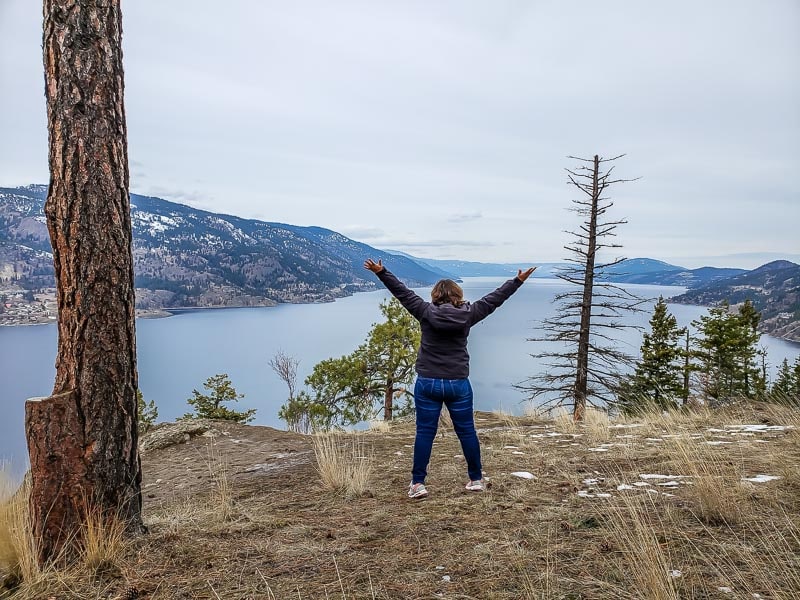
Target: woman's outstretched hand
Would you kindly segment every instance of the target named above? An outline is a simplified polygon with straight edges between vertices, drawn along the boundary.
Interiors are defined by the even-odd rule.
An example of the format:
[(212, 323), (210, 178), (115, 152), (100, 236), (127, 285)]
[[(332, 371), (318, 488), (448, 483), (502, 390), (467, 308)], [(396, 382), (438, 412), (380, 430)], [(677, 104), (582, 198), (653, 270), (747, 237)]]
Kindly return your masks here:
[(537, 267), (534, 266), (524, 271), (520, 270), (519, 268), (517, 278), (523, 282), (525, 282), (529, 277), (536, 269)]
[(372, 259), (367, 259), (364, 263), (364, 268), (369, 270), (376, 274), (380, 272), (384, 269), (381, 258), (376, 264)]

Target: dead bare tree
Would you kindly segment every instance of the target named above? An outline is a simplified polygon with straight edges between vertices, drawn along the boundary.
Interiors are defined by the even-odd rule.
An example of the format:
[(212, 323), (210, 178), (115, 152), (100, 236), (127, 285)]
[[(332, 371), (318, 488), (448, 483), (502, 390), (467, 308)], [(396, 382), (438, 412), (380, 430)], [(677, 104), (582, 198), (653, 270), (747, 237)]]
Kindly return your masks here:
[(292, 356), (288, 355), (279, 349), (274, 356), (268, 362), (270, 367), (287, 386), (288, 390), (288, 398), (290, 401), (296, 397), (297, 375), (298, 368), (300, 361)]
[(43, 42), (49, 145), (50, 186), (45, 211), (53, 250), (58, 302), (58, 350), (53, 395), (26, 402), (26, 427), (31, 467), (31, 516), (41, 564), (60, 556), (69, 558), (82, 539), (82, 526), (88, 512), (110, 519), (121, 519), (131, 531), (143, 529), (141, 514), (141, 471), (137, 445), (137, 384), (132, 243), (122, 57), (120, 0), (45, 0)]
[(621, 371), (632, 362), (632, 357), (620, 349), (612, 334), (614, 330), (636, 327), (622, 320), (627, 313), (641, 311), (640, 305), (646, 301), (608, 281), (608, 270), (626, 259), (618, 257), (605, 263), (598, 259), (598, 253), (621, 247), (613, 241), (617, 227), (628, 222), (624, 220), (607, 220), (606, 213), (614, 204), (604, 196), (610, 186), (632, 180), (616, 179), (612, 176), (614, 167), (602, 167), (624, 155), (605, 160), (596, 155), (591, 159), (568, 157), (581, 163), (575, 169), (567, 169), (568, 183), (582, 192), (570, 210), (582, 217), (583, 221), (577, 230), (569, 232), (575, 239), (564, 248), (570, 253), (566, 260), (568, 264), (556, 276), (575, 287), (554, 297), (558, 307), (555, 315), (542, 321), (540, 328), (542, 335), (528, 340), (545, 344), (545, 350), (531, 356), (545, 361), (546, 371), (529, 378), (517, 386), (528, 394), (528, 399), (538, 402), (541, 407), (572, 406), (575, 421), (582, 421), (587, 405), (611, 404), (614, 400), (614, 393)]

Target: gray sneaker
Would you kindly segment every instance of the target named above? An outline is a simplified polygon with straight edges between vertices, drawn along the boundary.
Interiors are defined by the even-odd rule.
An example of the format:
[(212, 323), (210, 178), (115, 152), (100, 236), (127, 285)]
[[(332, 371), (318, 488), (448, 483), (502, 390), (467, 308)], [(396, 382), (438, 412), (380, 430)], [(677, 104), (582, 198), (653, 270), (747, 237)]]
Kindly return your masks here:
[(486, 487), (485, 483), (483, 479), (475, 481), (470, 481), (466, 484), (465, 489), (469, 491), (480, 492), (485, 491)]
[(419, 483), (409, 485), (408, 493), (408, 497), (412, 499), (417, 499), (426, 497), (429, 494), (424, 484)]

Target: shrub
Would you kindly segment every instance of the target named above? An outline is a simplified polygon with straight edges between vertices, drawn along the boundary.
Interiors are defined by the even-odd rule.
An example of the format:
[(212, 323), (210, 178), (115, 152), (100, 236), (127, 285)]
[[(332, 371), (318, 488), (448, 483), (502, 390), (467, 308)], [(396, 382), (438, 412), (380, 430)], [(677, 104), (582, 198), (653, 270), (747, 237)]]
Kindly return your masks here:
[(186, 402), (195, 409), (195, 413), (185, 413), (184, 418), (202, 418), (226, 420), (242, 423), (248, 423), (254, 419), (256, 409), (251, 409), (244, 411), (236, 411), (221, 405), (227, 402), (235, 402), (244, 397), (244, 394), (238, 394), (232, 384), (228, 375), (223, 373), (208, 378), (203, 386), (210, 394), (201, 394), (198, 390), (193, 390), (193, 397)]

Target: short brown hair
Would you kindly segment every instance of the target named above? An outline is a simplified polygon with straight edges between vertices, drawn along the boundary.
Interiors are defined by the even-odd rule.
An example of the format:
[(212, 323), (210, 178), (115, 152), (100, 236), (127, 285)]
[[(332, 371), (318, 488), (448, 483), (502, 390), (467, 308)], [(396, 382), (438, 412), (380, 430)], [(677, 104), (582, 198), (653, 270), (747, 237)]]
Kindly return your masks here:
[(437, 305), (449, 303), (456, 307), (462, 306), (465, 302), (463, 298), (463, 291), (461, 287), (451, 279), (442, 279), (435, 284), (431, 291), (432, 302)]

